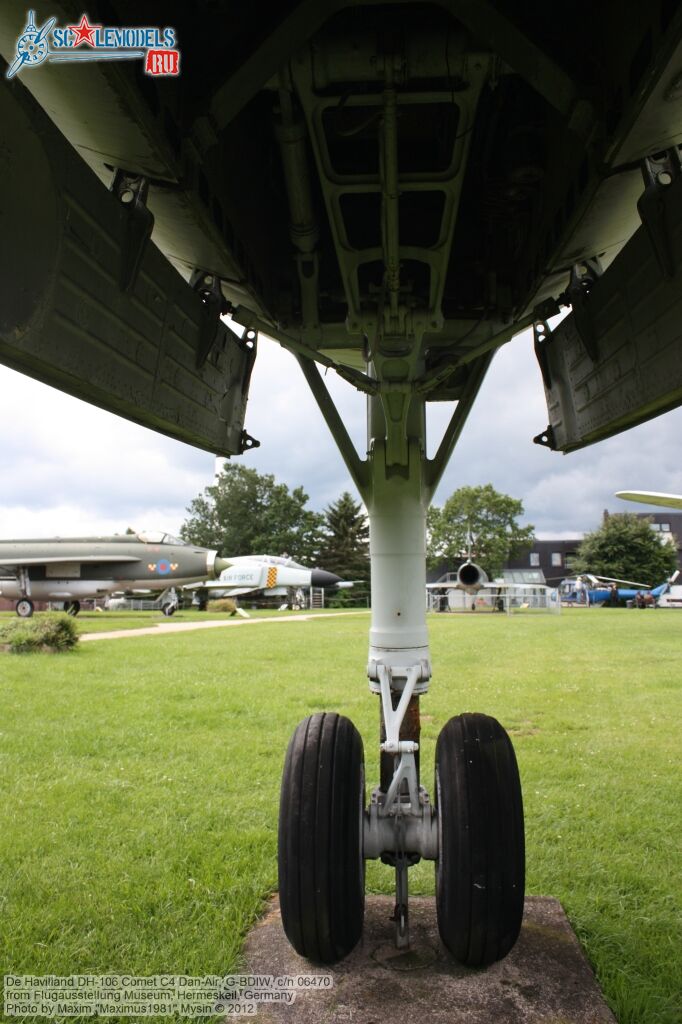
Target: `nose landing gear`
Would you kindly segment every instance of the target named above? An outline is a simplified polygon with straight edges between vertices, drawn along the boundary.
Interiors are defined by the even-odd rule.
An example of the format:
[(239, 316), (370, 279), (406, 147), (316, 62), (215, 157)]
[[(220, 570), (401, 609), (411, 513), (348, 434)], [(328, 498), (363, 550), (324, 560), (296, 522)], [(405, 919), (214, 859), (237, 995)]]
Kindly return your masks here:
[(396, 874), (395, 937), (397, 949), (409, 949), (408, 868), (422, 857), (435, 861), (437, 920), (442, 941), (456, 961), (470, 967), (484, 967), (506, 956), (519, 936), (524, 904), (524, 835), (521, 789), (514, 751), (507, 733), (495, 719), (482, 714), (463, 714), (450, 719), (437, 738), (434, 808), (422, 786), (415, 790), (416, 778), (408, 765), (398, 763), (393, 779), (393, 797), (377, 788), (368, 809), (364, 810), (364, 769), (361, 737), (349, 719), (323, 712), (300, 722), (289, 744), (282, 783), (279, 828), (279, 877), (282, 920), (287, 937), (298, 953), (316, 963), (335, 964), (352, 950), (361, 936), (364, 912), (364, 858), (378, 858), (394, 865)]
[(22, 618), (28, 618), (32, 616), (34, 611), (34, 604), (29, 598), (22, 598), (15, 604), (15, 610), (17, 615)]

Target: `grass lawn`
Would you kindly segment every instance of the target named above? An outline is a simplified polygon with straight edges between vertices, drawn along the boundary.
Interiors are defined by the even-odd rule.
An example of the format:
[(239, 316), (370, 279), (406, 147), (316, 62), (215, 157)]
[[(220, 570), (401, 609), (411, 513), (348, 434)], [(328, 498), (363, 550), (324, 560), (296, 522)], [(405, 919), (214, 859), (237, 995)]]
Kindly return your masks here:
[[(368, 781), (374, 786), (377, 778), (378, 703), (364, 681), (368, 619), (363, 615), (306, 622), (92, 643), (66, 655), (0, 655), (2, 828), (0, 835), (0, 943), (5, 971), (19, 973), (225, 974), (238, 964), (242, 938), (276, 884), (276, 835), (279, 777), (288, 737), (298, 721), (315, 710), (338, 710), (354, 719), (365, 740)], [(680, 715), (682, 614), (603, 609), (552, 616), (443, 615), (430, 617), (434, 671), (432, 690), (422, 701), (422, 767), (429, 789), (437, 733), (452, 713), (477, 709), (497, 716), (513, 735), (523, 780), (528, 840), (528, 890), (560, 898), (621, 1024), (678, 1024), (682, 1005), (680, 839), (682, 828)], [(370, 862), (367, 878), (370, 891), (391, 891), (392, 870)], [(411, 871), (412, 892), (433, 892), (433, 866), (424, 862)]]
[[(181, 622), (225, 621), (229, 622), (242, 621), (242, 617), (228, 612), (219, 612), (208, 610), (204, 612), (188, 609), (174, 613), (173, 617), (167, 617), (160, 611), (80, 612), (76, 619), (79, 631), (83, 633), (92, 633), (136, 629)], [(257, 619), (277, 617), (295, 618), (309, 614), (322, 615), (345, 610), (330, 608), (298, 611), (271, 609), (252, 609), (242, 604), (249, 618)]]
[[(160, 611), (81, 611), (75, 619), (80, 633), (104, 632), (144, 628), (168, 623), (230, 620), (238, 617), (228, 612), (208, 611), (203, 612), (191, 609), (176, 612), (171, 618), (167, 617)], [(309, 614), (329, 614), (342, 611), (367, 611), (361, 608), (352, 608), (342, 609), (330, 607), (305, 611), (299, 611), (271, 609), (252, 609), (244, 603), (240, 606), (245, 610), (250, 618), (266, 618), (281, 616), (294, 618)], [(0, 625), (6, 622), (16, 621), (17, 617), (13, 611), (0, 612)], [(36, 619), (43, 613), (37, 612)]]

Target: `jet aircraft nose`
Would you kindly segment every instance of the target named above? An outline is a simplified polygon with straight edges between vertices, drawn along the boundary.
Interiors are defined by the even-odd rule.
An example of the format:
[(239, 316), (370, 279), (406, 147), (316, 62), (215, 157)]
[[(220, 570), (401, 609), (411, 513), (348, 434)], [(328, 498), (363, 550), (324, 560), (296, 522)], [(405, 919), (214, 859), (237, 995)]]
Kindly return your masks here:
[(311, 572), (311, 586), (319, 588), (330, 588), (341, 582), (341, 577), (338, 576), (330, 572), (320, 569), (313, 569)]
[(233, 564), (230, 560), (220, 557), (216, 557), (215, 559), (213, 571), (216, 578), (218, 578), (223, 571), (229, 568)]

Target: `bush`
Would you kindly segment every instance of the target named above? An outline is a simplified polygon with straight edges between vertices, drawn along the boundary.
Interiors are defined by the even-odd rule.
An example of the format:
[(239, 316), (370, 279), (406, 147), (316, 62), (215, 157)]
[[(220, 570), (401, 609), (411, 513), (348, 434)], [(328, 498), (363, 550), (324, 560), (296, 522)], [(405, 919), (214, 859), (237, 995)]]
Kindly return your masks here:
[(237, 606), (235, 600), (228, 598), (223, 598), (214, 600), (208, 602), (207, 606), (207, 610), (211, 612), (228, 612), (232, 615), (236, 614), (236, 610)]
[(332, 592), (332, 594), (325, 599), (325, 605), (329, 608), (369, 608), (369, 586), (363, 582), (358, 582), (358, 584), (352, 588), (342, 588)]
[(352, 606), (354, 602), (354, 596), (348, 591), (350, 590), (344, 588), (333, 593), (330, 596), (326, 597), (325, 604), (327, 608), (347, 608)]
[(61, 652), (72, 649), (78, 642), (79, 634), (73, 617), (62, 613), (49, 613), (30, 619), (18, 619), (3, 623), (0, 627), (0, 648), (4, 647), (12, 653), (24, 653), (40, 651)]

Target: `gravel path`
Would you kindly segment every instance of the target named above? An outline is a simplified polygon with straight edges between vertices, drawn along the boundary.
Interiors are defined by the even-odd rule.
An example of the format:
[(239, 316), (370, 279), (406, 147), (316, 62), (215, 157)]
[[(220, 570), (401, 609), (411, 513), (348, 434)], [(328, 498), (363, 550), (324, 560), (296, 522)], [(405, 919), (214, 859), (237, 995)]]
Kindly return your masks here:
[(295, 616), (276, 616), (265, 618), (238, 618), (226, 620), (206, 620), (198, 622), (164, 622), (153, 626), (136, 629), (120, 630), (82, 634), (79, 642), (86, 642), (98, 640), (120, 639), (140, 636), (159, 635), (165, 635), (195, 630), (221, 628), (232, 628), (241, 626), (258, 625), (269, 623), (297, 623), (311, 621), (315, 619), (357, 615), (367, 615), (366, 610), (351, 612), (347, 611), (319, 613), (308, 613)]

